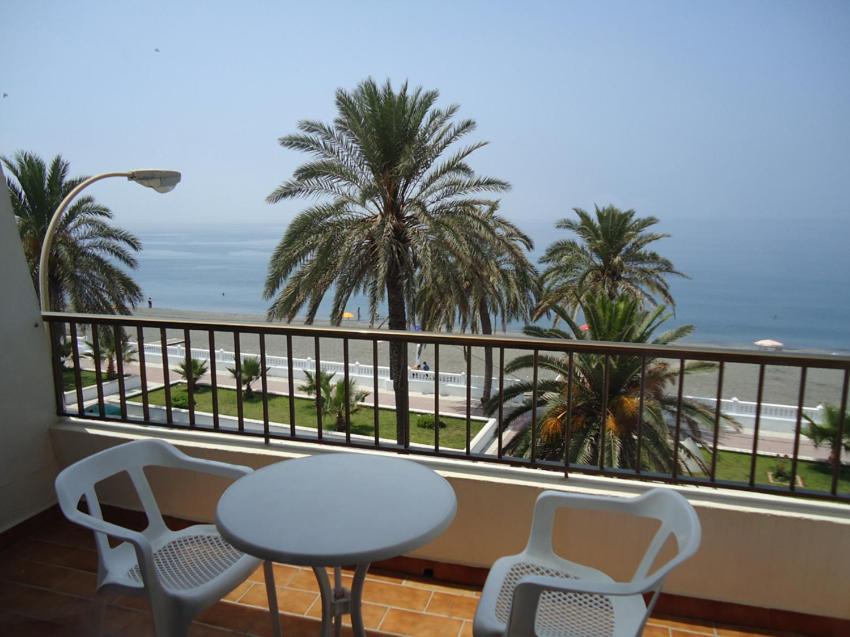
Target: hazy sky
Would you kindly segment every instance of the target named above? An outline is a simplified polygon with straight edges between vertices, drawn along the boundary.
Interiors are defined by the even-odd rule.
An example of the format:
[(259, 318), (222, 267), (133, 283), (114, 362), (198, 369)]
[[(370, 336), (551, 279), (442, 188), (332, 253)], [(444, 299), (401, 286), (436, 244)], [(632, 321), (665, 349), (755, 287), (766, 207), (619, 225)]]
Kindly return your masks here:
[(0, 8), (0, 94), (0, 154), (26, 148), (47, 156), (62, 152), (76, 174), (140, 167), (176, 168), (183, 172), (183, 184), (167, 197), (124, 183), (102, 183), (91, 193), (114, 209), (121, 225), (132, 228), (186, 222), (273, 222), (283, 228), (302, 205), (294, 201), (270, 207), (263, 198), (305, 158), (279, 147), (276, 140), (303, 118), (331, 119), (335, 88), (351, 88), (368, 75), (440, 89), (442, 103), (460, 103), (462, 115), (478, 121), (475, 137), (492, 143), (471, 159), (477, 171), (510, 180), (514, 189), (504, 197), (503, 212), (526, 225), (537, 236), (572, 207), (610, 202), (675, 223), (757, 217), (777, 223), (800, 216), (847, 231), (850, 203), (850, 1), (802, 1), (486, 2), (45, 2), (6, 0)]

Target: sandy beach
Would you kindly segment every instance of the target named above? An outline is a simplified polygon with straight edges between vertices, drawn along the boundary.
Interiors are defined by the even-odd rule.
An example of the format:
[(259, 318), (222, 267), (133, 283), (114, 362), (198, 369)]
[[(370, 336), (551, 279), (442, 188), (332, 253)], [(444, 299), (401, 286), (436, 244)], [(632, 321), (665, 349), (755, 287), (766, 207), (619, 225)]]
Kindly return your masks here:
[[(780, 366), (768, 366), (765, 371), (763, 402), (789, 405), (797, 403), (800, 389), (800, 369)], [(843, 374), (837, 370), (809, 369), (803, 404), (810, 406), (829, 403), (839, 404)], [(724, 375), (722, 397), (756, 401), (758, 385), (758, 365), (727, 364)], [(230, 322), (265, 322), (264, 317), (254, 314), (232, 314), (179, 310), (142, 308), (135, 313), (141, 317)], [(717, 391), (717, 371), (686, 374), (684, 391), (686, 395), (713, 397)], [(442, 371), (463, 372), (466, 364), (461, 347), (440, 346), (440, 367)], [(372, 347), (370, 342), (351, 340), (349, 346), (350, 361), (372, 364)], [(342, 342), (336, 339), (320, 339), (321, 359), (328, 361), (343, 361)], [(298, 358), (315, 357), (315, 344), (312, 338), (293, 337), (293, 356)], [(267, 337), (267, 354), (272, 355), (286, 355), (286, 343), (284, 337)], [(239, 341), (242, 353), (256, 353), (260, 350), (257, 337), (244, 334)], [(233, 333), (218, 331), (215, 335), (215, 345), (217, 349), (233, 350)], [(472, 374), (483, 374), (484, 348), (474, 348), (472, 354)], [(204, 331), (191, 331), (190, 336), (193, 347), (208, 347), (208, 334)], [(387, 366), (389, 357), (387, 342), (379, 345), (379, 364)], [(167, 330), (168, 342), (183, 341), (183, 331)], [(433, 345), (425, 347), (422, 357), (433, 368)], [(368, 328), (368, 323), (352, 320), (343, 322), (343, 327)], [(157, 330), (145, 330), (145, 342), (157, 341), (160, 337)], [(506, 350), (506, 362), (525, 352), (518, 350)], [(407, 354), (412, 365), (416, 358), (416, 347), (411, 345)], [(327, 321), (315, 321), (316, 326), (328, 325)], [(522, 334), (510, 333), (506, 335), (522, 338)]]

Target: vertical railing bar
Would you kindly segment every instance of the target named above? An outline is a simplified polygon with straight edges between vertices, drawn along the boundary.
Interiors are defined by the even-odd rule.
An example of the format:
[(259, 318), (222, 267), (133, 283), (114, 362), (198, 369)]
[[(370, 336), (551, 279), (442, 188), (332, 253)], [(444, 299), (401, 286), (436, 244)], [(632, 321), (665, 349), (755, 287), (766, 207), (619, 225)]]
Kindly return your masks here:
[(574, 353), (569, 351), (568, 358), (567, 398), (567, 404), (565, 425), (564, 438), (564, 476), (566, 479), (569, 475), (572, 421), (573, 401), (573, 386), (574, 364)]
[(146, 366), (146, 360), (143, 329), (142, 325), (137, 325), (136, 329), (137, 337), (139, 371), (140, 377), (143, 412), (143, 420), (148, 423), (150, 419)]
[(765, 368), (765, 363), (759, 364), (759, 369), (756, 408), (753, 437), (753, 442), (749, 480), (750, 487), (754, 487), (755, 481), (757, 455), (763, 395)]
[(503, 455), (503, 415), (504, 393), (504, 369), (505, 365), (504, 360), (504, 347), (500, 347), (500, 364), (499, 387), (498, 421), (497, 425), (498, 439), (497, 455), (500, 460)]
[(323, 440), (323, 398), (321, 388), (321, 373), (320, 340), (318, 336), (314, 336), (315, 361), (316, 409), (317, 435), (319, 441)]
[(466, 454), (467, 456), (471, 455), (471, 369), (472, 347), (467, 345), (466, 350), (467, 354), (466, 367)]
[(162, 364), (163, 386), (166, 403), (166, 421), (169, 425), (173, 424), (173, 419), (171, 393), (169, 374), (169, 363), (167, 345), (166, 331), (164, 327), (160, 327), (160, 344)]
[(236, 374), (237, 390), (236, 388), (237, 408), (238, 430), (239, 434), (244, 432), (244, 410), (243, 385), (243, 376), (241, 350), (240, 333), (237, 329), (233, 331), (234, 347), (234, 353)]
[(439, 348), (439, 344), (435, 343), (434, 346), (434, 397), (434, 436), (435, 452), (439, 452), (440, 442), (439, 411), (440, 394), (439, 379), (440, 369)]
[(537, 396), (539, 350), (533, 349), (533, 368), (532, 391), (531, 420), (531, 446), (530, 461), (532, 465), (536, 464), (536, 448), (537, 426)]
[(710, 479), (712, 483), (716, 482), (717, 457), (720, 431), (720, 422), (722, 414), (722, 397), (724, 376), (725, 362), (721, 361), (718, 368), (718, 378), (716, 398), (714, 420), (711, 467), (710, 470)]
[(679, 448), (681, 432), (681, 421), (684, 383), (684, 379), (686, 364), (686, 359), (680, 357), (679, 363), (677, 398), (676, 415), (674, 437), (672, 471), (671, 474), (674, 482), (678, 476), (679, 470)]
[(211, 392), (213, 419), (213, 426), (215, 431), (220, 431), (217, 377), (217, 364), (215, 350), (215, 331), (211, 329), (208, 331), (209, 351), (209, 370), (211, 381)]
[(404, 423), (403, 442), (404, 449), (408, 450), (410, 446), (410, 413), (409, 406), (410, 402), (409, 389), (409, 372), (408, 353), (409, 343), (403, 340), (403, 346), (401, 349), (401, 367), (402, 373), (408, 375), (403, 384), (406, 392), (405, 403), (407, 407), (407, 413), (402, 416), (402, 422)]
[(800, 439), (802, 424), (802, 419), (804, 407), (805, 393), (807, 378), (807, 367), (801, 367), (800, 387), (799, 385), (797, 416), (796, 415), (794, 440), (791, 469), (791, 474), (789, 483), (789, 487), (792, 492), (796, 490), (796, 482)]
[[(78, 413), (81, 417), (84, 413), (84, 401), (83, 397), (80, 364), (79, 348), (78, 344), (77, 325), (75, 321), (69, 322), (70, 335), (72, 342), (72, 360), (74, 367), (74, 371), (75, 389)], [(63, 393), (63, 404), (64, 402), (64, 391)]]
[(850, 384), (850, 367), (845, 372), (844, 376), (838, 426), (836, 433), (836, 437), (833, 443), (836, 453), (834, 454), (832, 484), (831, 485), (831, 494), (836, 497), (839, 476), (841, 464), (840, 460), (844, 437), (844, 432), (846, 425), (846, 415), (848, 400), (848, 387)]
[(344, 408), (345, 414), (345, 437), (347, 445), (351, 443), (351, 423), (350, 400), (350, 383), (349, 360), (349, 342), (347, 338), (343, 338), (343, 354), (344, 376), (344, 396), (345, 404)]
[(189, 424), (190, 428), (195, 428), (196, 423), (195, 419), (194, 396), (194, 370), (192, 365), (191, 346), (190, 332), (188, 328), (184, 328), (184, 348), (185, 346), (184, 362), (187, 386), (187, 393), (189, 416)]
[(373, 414), (374, 436), (374, 445), (377, 449), (380, 445), (379, 436), (380, 438), (380, 423), (379, 400), (379, 393), (378, 370), (379, 365), (378, 350), (378, 344), (377, 339), (373, 339), (372, 343), (373, 373)]
[(122, 337), (124, 333), (122, 327), (117, 324), (113, 326), (113, 336), (115, 344), (116, 370), (118, 377), (119, 400), (121, 419), (127, 421), (127, 412), (126, 389), (124, 377), (124, 360), (123, 341)]
[[(51, 321), (47, 323), (51, 349), (51, 368), (53, 379), (54, 393), (57, 415), (61, 416), (67, 414), (64, 397), (64, 384), (62, 370), (61, 353), (57, 346), (60, 345), (62, 338), (55, 322)], [(62, 332), (64, 335), (64, 322)]]
[(263, 421), (264, 441), (266, 445), (270, 445), (269, 405), (268, 398), (268, 388), (266, 358), (266, 352), (265, 333), (259, 332), (260, 363), (262, 398)]
[(296, 435), (295, 405), (294, 382), (293, 357), (292, 352), (293, 342), (291, 334), (287, 334), (286, 338), (287, 348), (288, 391), (289, 405), (290, 435), (293, 439)]
[(599, 471), (604, 470), (605, 456), (605, 446), (608, 404), (609, 384), (609, 372), (610, 358), (606, 352), (603, 359), (603, 395), (602, 408), (600, 416), (599, 444), (598, 463)]
[(645, 402), (646, 363), (646, 356), (641, 356), (640, 378), (638, 419), (637, 430), (636, 454), (635, 461), (635, 473), (640, 476), (642, 469), (642, 438), (643, 418)]
[(105, 418), (105, 412), (103, 383), (100, 359), (99, 327), (94, 321), (92, 324), (92, 338), (93, 352), (95, 367), (98, 411), (100, 418)]

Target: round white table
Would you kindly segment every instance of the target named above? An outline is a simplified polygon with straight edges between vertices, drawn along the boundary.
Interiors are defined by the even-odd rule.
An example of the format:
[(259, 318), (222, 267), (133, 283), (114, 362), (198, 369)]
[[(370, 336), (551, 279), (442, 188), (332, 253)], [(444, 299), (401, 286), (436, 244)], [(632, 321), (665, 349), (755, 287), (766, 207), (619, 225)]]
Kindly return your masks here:
[[(354, 635), (365, 636), (361, 612), (361, 595), (369, 563), (399, 555), (424, 545), (442, 533), (453, 520), (456, 510), (455, 494), (448, 482), (430, 469), (409, 460), (364, 454), (336, 453), (279, 462), (240, 478), (225, 491), (217, 506), (216, 524), (222, 536), (235, 547), (248, 554), (263, 558), (267, 586), (274, 587), (272, 562), (311, 566), (316, 574), (322, 598), (322, 636), (330, 635), (332, 617), (335, 631), (339, 635), (342, 614), (351, 613)], [(350, 591), (341, 586), (341, 566), (355, 566), (355, 572)], [(276, 634), (280, 635), (278, 608), (271, 608)], [(326, 568), (334, 566), (334, 586), (332, 590)]]

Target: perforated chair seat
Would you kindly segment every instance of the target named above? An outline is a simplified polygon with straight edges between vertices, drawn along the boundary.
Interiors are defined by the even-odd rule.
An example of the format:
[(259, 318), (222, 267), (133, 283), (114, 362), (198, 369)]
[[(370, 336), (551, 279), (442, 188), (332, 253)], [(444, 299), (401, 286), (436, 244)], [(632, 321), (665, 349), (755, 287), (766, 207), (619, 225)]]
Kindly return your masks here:
[[(209, 583), (236, 565), (244, 555), (225, 541), (211, 526), (199, 526), (187, 529), (191, 534), (176, 536), (162, 547), (154, 552), (153, 559), (158, 578), (165, 588), (177, 591), (190, 590)], [(135, 564), (127, 573), (127, 577), (140, 585), (144, 584), (139, 565)], [(197, 531), (208, 531), (201, 534)]]

